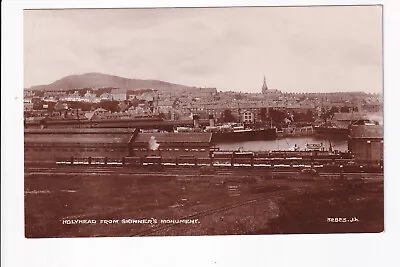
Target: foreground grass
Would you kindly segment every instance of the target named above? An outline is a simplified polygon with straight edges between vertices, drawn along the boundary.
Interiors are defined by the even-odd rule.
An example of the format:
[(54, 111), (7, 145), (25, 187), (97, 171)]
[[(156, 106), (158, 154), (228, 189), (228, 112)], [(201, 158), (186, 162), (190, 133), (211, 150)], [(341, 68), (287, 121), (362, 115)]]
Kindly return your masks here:
[[(140, 176), (97, 175), (93, 176), (75, 175), (31, 175), (25, 177), (25, 237), (83, 237), (106, 236), (133, 236), (143, 233), (147, 235), (220, 235), (251, 234), (310, 233), (375, 232), (383, 231), (383, 182), (317, 181), (293, 181), (283, 177), (276, 179), (269, 177), (210, 176), (187, 177), (171, 175), (156, 176), (152, 175)], [(176, 219), (210, 210), (218, 210), (198, 217), (198, 223), (167, 226), (153, 233), (146, 230), (161, 228), (160, 219)], [(121, 219), (152, 219), (156, 219), (159, 224), (123, 224)], [(356, 217), (358, 221), (354, 223), (327, 223), (329, 217), (348, 218)], [(64, 220), (96, 220), (97, 224), (63, 224)], [(259, 198), (263, 200), (241, 206), (236, 204)], [(99, 220), (119, 220), (118, 223), (102, 224)], [(218, 211), (225, 206), (230, 208)]]

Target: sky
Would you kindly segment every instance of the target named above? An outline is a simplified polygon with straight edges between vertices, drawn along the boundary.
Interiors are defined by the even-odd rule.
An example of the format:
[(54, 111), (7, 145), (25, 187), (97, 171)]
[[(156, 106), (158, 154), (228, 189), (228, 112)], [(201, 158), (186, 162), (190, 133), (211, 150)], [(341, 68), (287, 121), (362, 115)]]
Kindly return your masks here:
[(223, 91), (260, 92), (265, 75), (268, 88), (291, 92), (317, 92), (362, 91), (370, 93), (382, 93), (382, 10), (380, 6), (354, 6), (316, 7), (246, 7), (224, 8), (172, 8), (150, 9), (79, 9), (57, 10), (24, 10), (24, 87), (49, 83), (69, 75), (97, 72), (129, 78), (161, 80), (190, 86), (213, 87)]

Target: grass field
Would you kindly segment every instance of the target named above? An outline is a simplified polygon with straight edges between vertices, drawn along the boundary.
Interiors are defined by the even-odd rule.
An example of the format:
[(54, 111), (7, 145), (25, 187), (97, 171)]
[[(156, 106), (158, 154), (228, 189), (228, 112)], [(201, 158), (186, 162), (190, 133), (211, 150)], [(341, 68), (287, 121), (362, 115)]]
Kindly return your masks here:
[[(307, 233), (340, 233), (379, 232), (383, 231), (383, 180), (346, 181), (325, 179), (314, 181), (309, 179), (301, 180), (293, 180), (283, 176), (273, 178), (269, 176), (201, 175), (196, 176), (174, 175), (135, 174), (129, 175), (107, 174), (25, 174), (25, 235), (29, 238), (52, 237), (87, 237), (142, 236), (231, 235)], [(190, 223), (165, 223), (177, 219), (186, 220)], [(113, 220), (107, 224), (100, 220)], [(82, 220), (90, 220), (97, 223), (88, 223)], [(140, 220), (133, 223), (122, 223)]]

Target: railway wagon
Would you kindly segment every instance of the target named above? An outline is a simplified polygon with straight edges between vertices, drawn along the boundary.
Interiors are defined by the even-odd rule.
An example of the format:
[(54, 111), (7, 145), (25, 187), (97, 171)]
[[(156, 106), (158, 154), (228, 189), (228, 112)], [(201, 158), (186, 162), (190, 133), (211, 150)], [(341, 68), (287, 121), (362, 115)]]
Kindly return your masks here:
[(140, 168), (148, 166), (162, 170), (166, 166), (185, 166), (189, 167), (212, 166), (221, 167), (225, 166), (246, 168), (244, 167), (252, 167), (272, 170), (300, 171), (312, 169), (317, 172), (340, 173), (383, 173), (383, 164), (378, 164), (366, 162), (349, 161), (344, 159), (333, 161), (328, 159), (326, 162), (312, 161), (307, 159), (291, 158), (287, 159), (277, 158), (226, 157), (227, 154), (220, 154), (215, 157), (207, 158), (198, 158), (191, 156), (182, 156), (174, 158), (164, 158), (161, 156), (154, 155), (139, 157), (133, 156), (129, 156), (121, 158), (95, 157), (62, 157), (57, 159), (56, 164), (73, 165), (110, 165), (122, 166), (130, 168)]
[(229, 151), (214, 151), (210, 156), (211, 164), (215, 166), (231, 166), (232, 164), (232, 162), (233, 152)]
[(162, 164), (162, 157), (160, 156), (147, 156), (147, 157), (142, 158), (143, 162), (142, 164), (145, 166), (150, 165), (154, 165), (161, 166)]
[(235, 166), (253, 166), (254, 164), (254, 152), (237, 152), (235, 151), (232, 156), (232, 165)]

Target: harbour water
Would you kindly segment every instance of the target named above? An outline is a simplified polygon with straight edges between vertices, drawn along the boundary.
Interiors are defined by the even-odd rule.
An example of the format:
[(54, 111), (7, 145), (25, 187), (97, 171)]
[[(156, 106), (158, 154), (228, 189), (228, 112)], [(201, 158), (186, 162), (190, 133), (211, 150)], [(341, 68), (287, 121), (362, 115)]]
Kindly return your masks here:
[(327, 150), (331, 144), (334, 150), (344, 151), (348, 151), (347, 139), (335, 139), (329, 140), (323, 137), (311, 136), (307, 137), (294, 137), (280, 138), (275, 140), (257, 141), (234, 142), (232, 143), (217, 143), (216, 146), (221, 150), (236, 150), (240, 149), (244, 151), (258, 151), (281, 150), (288, 150), (292, 148), (296, 145), (301, 149), (305, 148), (306, 144), (316, 143), (320, 144), (321, 142)]

